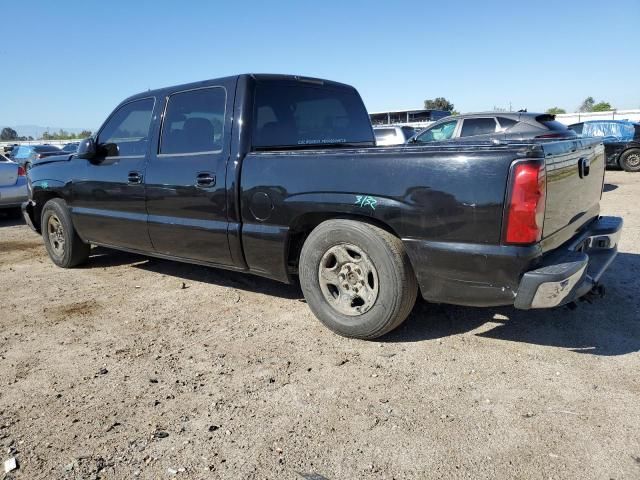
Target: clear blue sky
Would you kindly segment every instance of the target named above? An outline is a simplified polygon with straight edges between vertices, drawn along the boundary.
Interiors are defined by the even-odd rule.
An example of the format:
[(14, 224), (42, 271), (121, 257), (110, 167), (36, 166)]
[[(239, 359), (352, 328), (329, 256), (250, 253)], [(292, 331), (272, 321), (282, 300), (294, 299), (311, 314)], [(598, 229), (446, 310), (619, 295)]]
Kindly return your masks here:
[(2, 3), (0, 125), (34, 124), (47, 126), (96, 128), (122, 98), (147, 89), (246, 72), (288, 73), (322, 77), (351, 84), (359, 89), (370, 111), (398, 108), (420, 108), (424, 99), (445, 96), (461, 111), (487, 110), (495, 106), (542, 110), (556, 105), (571, 111), (588, 95), (608, 101), (618, 108), (640, 108), (640, 57), (639, 48), (640, 0), (596, 1), (490, 1), (451, 0), (413, 2), (328, 0), (318, 1), (152, 1), (22, 0)]

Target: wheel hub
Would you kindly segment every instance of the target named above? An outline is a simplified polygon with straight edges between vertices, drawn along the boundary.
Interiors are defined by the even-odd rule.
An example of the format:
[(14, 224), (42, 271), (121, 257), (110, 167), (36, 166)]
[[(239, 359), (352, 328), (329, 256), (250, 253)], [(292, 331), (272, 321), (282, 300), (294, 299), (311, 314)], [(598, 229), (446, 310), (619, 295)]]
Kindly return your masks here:
[(59, 256), (64, 254), (64, 246), (65, 242), (64, 231), (62, 224), (56, 215), (51, 215), (48, 220), (47, 225), (47, 231), (50, 245), (54, 253)]
[(319, 272), (320, 287), (324, 297), (331, 306), (341, 313), (350, 316), (362, 315), (374, 305), (378, 295), (378, 277), (376, 268), (365, 252), (357, 246), (349, 244), (341, 244), (330, 248), (323, 256), (320, 263)]

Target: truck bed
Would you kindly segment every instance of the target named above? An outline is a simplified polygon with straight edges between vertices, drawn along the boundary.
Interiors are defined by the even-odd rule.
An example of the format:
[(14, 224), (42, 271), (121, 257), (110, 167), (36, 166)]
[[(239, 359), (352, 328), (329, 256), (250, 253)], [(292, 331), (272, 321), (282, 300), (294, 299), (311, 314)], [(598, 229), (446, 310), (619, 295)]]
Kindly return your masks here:
[[(337, 215), (352, 218), (363, 218), (386, 226), (402, 239), (414, 263), (423, 265), (419, 274), (423, 296), (436, 301), (449, 301), (450, 284), (477, 287), (477, 300), (466, 303), (484, 305), (512, 303), (520, 276), (546, 252), (564, 243), (598, 215), (604, 168), (603, 147), (597, 140), (577, 140), (489, 143), (452, 143), (425, 146), (379, 147), (355, 149), (313, 149), (249, 153), (243, 163), (240, 188), (242, 250), (249, 269), (261, 274), (274, 271), (277, 265), (290, 265), (288, 244), (320, 217)], [(511, 166), (517, 159), (544, 159), (547, 170), (548, 191), (543, 241), (530, 247), (503, 245), (501, 234)], [(590, 160), (590, 170), (587, 181), (581, 183), (577, 165), (584, 157)], [(267, 217), (255, 218), (255, 202), (266, 202), (270, 205)], [(285, 280), (295, 269), (279, 268), (276, 277)]]

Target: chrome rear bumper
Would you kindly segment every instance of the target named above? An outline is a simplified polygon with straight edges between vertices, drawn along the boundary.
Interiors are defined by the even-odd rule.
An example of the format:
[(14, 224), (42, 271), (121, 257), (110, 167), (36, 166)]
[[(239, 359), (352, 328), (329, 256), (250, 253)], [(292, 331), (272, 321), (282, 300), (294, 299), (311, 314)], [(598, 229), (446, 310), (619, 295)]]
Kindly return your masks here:
[(621, 234), (623, 222), (620, 217), (601, 217), (590, 225), (589, 229), (560, 250), (552, 253), (545, 261), (543, 267), (524, 273), (516, 295), (514, 306), (519, 309), (550, 308), (571, 302), (589, 293), (598, 283), (603, 274), (617, 255), (617, 247)]

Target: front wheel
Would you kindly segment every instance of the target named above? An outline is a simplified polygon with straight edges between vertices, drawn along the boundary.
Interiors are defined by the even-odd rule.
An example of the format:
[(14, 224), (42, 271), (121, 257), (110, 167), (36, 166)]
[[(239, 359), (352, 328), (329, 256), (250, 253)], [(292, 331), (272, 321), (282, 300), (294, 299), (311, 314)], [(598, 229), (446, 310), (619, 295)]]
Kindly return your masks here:
[(356, 221), (339, 219), (326, 221), (314, 229), (303, 245), (299, 265), (300, 284), (308, 304), (312, 311), (321, 322), (336, 333), (347, 337), (371, 339), (384, 335), (399, 326), (411, 312), (417, 296), (417, 282), (410, 263), (400, 239), (379, 227)]
[(636, 172), (640, 171), (640, 149), (629, 149), (622, 154), (620, 158), (620, 165), (625, 171), (630, 172)]
[(57, 266), (65, 268), (70, 268), (86, 262), (89, 256), (90, 250), (90, 245), (83, 242), (79, 237), (74, 229), (66, 203), (61, 199), (56, 198), (48, 201), (44, 206), (42, 213), (41, 222), (42, 234), (46, 249), (51, 259)]

